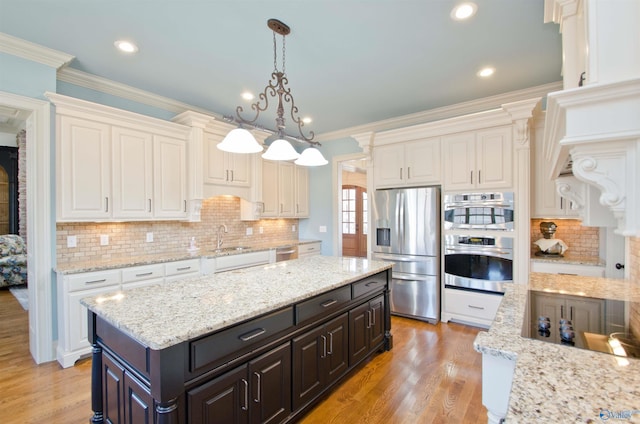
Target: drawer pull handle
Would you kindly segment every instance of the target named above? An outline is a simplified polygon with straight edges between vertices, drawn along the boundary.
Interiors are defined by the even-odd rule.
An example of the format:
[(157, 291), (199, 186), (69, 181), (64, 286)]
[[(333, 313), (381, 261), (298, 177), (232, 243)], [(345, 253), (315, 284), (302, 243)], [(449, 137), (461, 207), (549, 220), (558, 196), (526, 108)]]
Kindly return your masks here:
[(265, 333), (267, 331), (263, 328), (259, 328), (239, 336), (240, 340), (244, 341), (248, 341)]
[(337, 303), (337, 300), (333, 299), (326, 301), (323, 303), (321, 303), (321, 306), (325, 308), (326, 308), (333, 305)]
[(154, 273), (152, 272), (148, 272), (144, 273), (136, 274), (136, 277), (141, 277), (151, 275)]
[(253, 402), (260, 403), (261, 399), (261, 374), (257, 372), (253, 372), (256, 377), (256, 395)]
[(245, 378), (241, 379), (241, 380), (244, 386), (244, 404), (241, 408), (242, 410), (247, 411), (248, 409), (249, 404), (248, 397), (248, 382)]
[(483, 310), (486, 308), (477, 306), (472, 305), (468, 305), (468, 307), (474, 309)]
[(85, 284), (92, 284), (105, 282), (107, 281), (104, 277), (103, 279), (88, 281), (85, 282)]
[(321, 358), (326, 358), (327, 356), (327, 340), (326, 336), (322, 335), (320, 336), (323, 341), (323, 356), (322, 354)]
[(185, 267), (177, 268), (177, 271), (183, 271), (191, 269), (191, 266), (189, 266)]
[(370, 286), (379, 284), (379, 282), (377, 281), (371, 281), (373, 282), (369, 282), (365, 284), (366, 287), (370, 287)]

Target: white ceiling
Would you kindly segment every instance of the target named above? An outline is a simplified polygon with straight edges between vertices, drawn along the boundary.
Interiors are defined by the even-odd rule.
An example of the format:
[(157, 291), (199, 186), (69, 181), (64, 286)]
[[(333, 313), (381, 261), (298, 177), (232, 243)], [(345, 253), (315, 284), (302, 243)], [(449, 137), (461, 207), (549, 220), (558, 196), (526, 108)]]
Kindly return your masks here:
[[(267, 85), (273, 69), (273, 38), (265, 22), (270, 18), (280, 19), (292, 28), (286, 39), (286, 69), (291, 90), (301, 116), (311, 115), (315, 121), (305, 128), (320, 134), (467, 101), (559, 81), (561, 77), (561, 42), (558, 25), (543, 23), (543, 0), (475, 0), (479, 12), (468, 22), (455, 22), (450, 17), (451, 8), (460, 1), (445, 0), (57, 0), (0, 0), (0, 32), (70, 54), (76, 58), (69, 66), (76, 69), (202, 108), (221, 115), (233, 115), (237, 105), (250, 105), (239, 96), (246, 89), (258, 94)], [(113, 41), (124, 38), (136, 41), (140, 50), (136, 55), (126, 56), (114, 50)], [(475, 73), (486, 64), (496, 68), (495, 76), (481, 80)], [(274, 128), (274, 105), (265, 114), (264, 126)]]

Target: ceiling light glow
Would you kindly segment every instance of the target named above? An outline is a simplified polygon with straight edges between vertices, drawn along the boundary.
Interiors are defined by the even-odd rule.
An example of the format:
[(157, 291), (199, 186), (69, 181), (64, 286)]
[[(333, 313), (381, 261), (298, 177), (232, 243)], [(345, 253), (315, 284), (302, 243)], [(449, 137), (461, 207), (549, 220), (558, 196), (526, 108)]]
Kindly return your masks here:
[(484, 78), (492, 76), (495, 72), (495, 68), (490, 67), (486, 67), (478, 71), (477, 75)]
[(123, 40), (119, 40), (114, 43), (114, 44), (119, 50), (125, 53), (129, 53), (130, 54), (135, 53), (138, 51), (138, 47), (133, 43), (129, 41)]
[(242, 93), (241, 96), (244, 100), (253, 100), (255, 97), (253, 93), (246, 91)]
[(477, 10), (477, 6), (475, 3), (467, 2), (459, 4), (452, 10), (451, 15), (452, 19), (457, 20), (463, 20), (468, 19), (475, 15)]
[(306, 124), (308, 124), (312, 122), (312, 118), (310, 117), (305, 117), (301, 120)]

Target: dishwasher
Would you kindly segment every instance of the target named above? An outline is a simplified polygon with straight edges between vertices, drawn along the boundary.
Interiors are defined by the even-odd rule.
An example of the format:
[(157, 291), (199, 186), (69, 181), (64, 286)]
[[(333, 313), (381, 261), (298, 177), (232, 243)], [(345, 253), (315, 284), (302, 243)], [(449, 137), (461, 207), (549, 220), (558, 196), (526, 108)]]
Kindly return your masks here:
[(276, 248), (276, 262), (285, 261), (298, 258), (298, 245), (292, 246), (285, 246)]

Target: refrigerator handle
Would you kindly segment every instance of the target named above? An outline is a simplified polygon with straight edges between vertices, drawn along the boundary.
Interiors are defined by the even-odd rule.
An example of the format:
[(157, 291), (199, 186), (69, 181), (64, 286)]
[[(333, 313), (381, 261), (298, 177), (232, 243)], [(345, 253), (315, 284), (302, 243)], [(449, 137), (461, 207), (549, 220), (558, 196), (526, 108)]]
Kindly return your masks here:
[(399, 232), (398, 230), (399, 242), (399, 246), (402, 253), (404, 245), (405, 217), (405, 198), (404, 193), (400, 192), (398, 195), (398, 203), (399, 207), (398, 220), (398, 224)]

